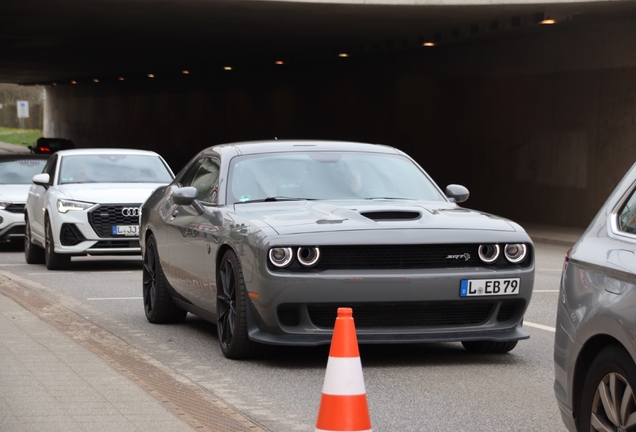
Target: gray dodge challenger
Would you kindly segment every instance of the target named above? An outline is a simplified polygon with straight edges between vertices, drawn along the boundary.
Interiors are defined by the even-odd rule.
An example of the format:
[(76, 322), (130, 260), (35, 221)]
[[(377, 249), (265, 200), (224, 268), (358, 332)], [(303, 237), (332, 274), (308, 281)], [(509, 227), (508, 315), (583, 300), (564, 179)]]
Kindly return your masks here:
[(396, 343), (460, 342), (468, 351), (506, 353), (530, 335), (521, 326), (532, 294), (534, 278), (534, 251), (531, 239), (519, 225), (507, 219), (457, 206), (470, 195), (465, 186), (449, 185), (443, 192), (420, 166), (404, 152), (389, 146), (348, 142), (275, 140), (217, 145), (201, 151), (181, 171), (172, 183), (156, 190), (142, 206), (140, 237), (143, 259), (143, 295), (146, 318), (153, 323), (174, 323), (183, 321), (189, 312), (216, 324), (221, 351), (228, 358), (244, 358), (258, 355), (266, 345), (317, 345), (330, 343), (338, 307), (352, 307), (359, 343), (389, 344)]

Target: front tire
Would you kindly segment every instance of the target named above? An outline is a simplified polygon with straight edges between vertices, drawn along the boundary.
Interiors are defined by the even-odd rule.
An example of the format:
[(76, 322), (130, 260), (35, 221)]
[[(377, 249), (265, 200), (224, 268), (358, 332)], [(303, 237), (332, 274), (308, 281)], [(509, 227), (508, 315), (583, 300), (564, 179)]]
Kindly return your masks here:
[(27, 214), (25, 214), (25, 226), (24, 247), (25, 259), (28, 264), (43, 264), (45, 261), (44, 250), (40, 247), (31, 242), (31, 232), (29, 220)]
[(170, 295), (168, 289), (169, 284), (162, 269), (158, 253), (156, 241), (153, 236), (149, 236), (144, 257), (143, 272), (142, 276), (143, 282), (143, 297), (144, 309), (147, 320), (152, 323), (179, 323), (185, 320), (187, 312), (176, 305)]
[(71, 256), (69, 255), (56, 253), (54, 249), (54, 240), (52, 228), (50, 220), (46, 219), (45, 230), (45, 243), (44, 254), (46, 267), (50, 270), (66, 270), (70, 265)]
[(462, 341), (461, 343), (467, 351), (476, 353), (491, 354), (497, 354), (506, 353), (514, 349), (519, 341), (508, 341), (504, 342), (492, 341)]
[(217, 332), (221, 349), (225, 357), (231, 359), (240, 359), (253, 357), (260, 353), (263, 345), (250, 340), (247, 333), (247, 308), (246, 289), (242, 272), (238, 259), (233, 251), (227, 251), (222, 258), (217, 278)]
[(630, 355), (621, 347), (614, 345), (603, 349), (594, 360), (589, 369), (582, 392), (578, 428), (579, 432), (600, 431), (633, 430), (636, 426), (636, 400), (634, 394), (636, 383), (636, 367)]

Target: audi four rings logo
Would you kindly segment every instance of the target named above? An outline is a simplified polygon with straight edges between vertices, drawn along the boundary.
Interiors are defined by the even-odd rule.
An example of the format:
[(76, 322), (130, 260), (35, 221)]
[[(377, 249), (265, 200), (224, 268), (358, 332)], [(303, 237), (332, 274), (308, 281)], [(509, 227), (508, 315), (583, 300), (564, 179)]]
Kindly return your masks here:
[(122, 208), (121, 213), (124, 216), (130, 217), (139, 216), (141, 215), (141, 208), (132, 207), (130, 208)]

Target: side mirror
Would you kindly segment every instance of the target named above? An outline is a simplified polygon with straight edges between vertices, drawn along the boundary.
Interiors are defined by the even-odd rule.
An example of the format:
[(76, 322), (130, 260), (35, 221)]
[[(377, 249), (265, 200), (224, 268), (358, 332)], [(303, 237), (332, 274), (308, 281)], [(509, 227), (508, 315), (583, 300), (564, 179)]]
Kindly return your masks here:
[(171, 198), (174, 204), (183, 206), (192, 204), (194, 200), (196, 200), (198, 196), (198, 192), (196, 188), (192, 187), (184, 187), (178, 189), (172, 193)]
[[(198, 192), (196, 188), (192, 187), (184, 187), (178, 189), (172, 193), (171, 198), (174, 204), (182, 206), (191, 205), (196, 210), (199, 215), (206, 213), (206, 208), (197, 200)], [(212, 211), (208, 211), (206, 216), (212, 225), (217, 226), (223, 225), (224, 218), (222, 213), (217, 210)]]
[(40, 186), (47, 188), (51, 185), (49, 184), (50, 180), (50, 177), (48, 173), (42, 173), (40, 174), (36, 174), (32, 179), (33, 183)]
[(469, 196), (469, 192), (467, 188), (461, 185), (451, 184), (446, 187), (445, 194), (449, 198), (451, 202), (457, 202), (455, 203), (463, 202), (467, 200)]

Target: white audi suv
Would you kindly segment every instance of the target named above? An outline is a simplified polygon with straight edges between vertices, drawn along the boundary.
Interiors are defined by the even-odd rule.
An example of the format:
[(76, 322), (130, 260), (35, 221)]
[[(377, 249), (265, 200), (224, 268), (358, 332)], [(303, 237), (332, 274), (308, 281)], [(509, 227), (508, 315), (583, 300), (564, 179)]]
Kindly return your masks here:
[(68, 268), (72, 256), (95, 255), (118, 255), (139, 254), (139, 220), (141, 205), (155, 189), (171, 182), (174, 175), (167, 163), (156, 152), (128, 149), (75, 149), (60, 151), (51, 156), (42, 173), (34, 176), (27, 200), (25, 212), (25, 258), (28, 264), (45, 263), (47, 268), (52, 270)]

